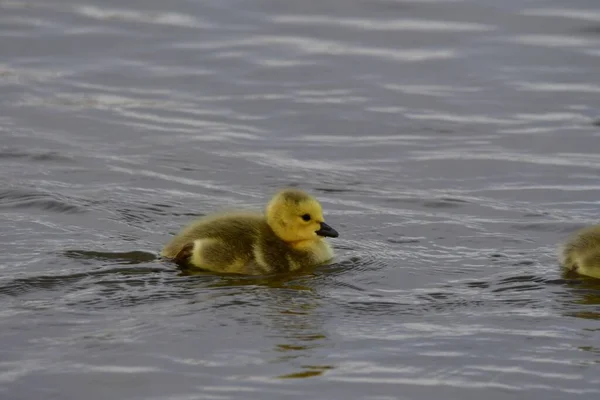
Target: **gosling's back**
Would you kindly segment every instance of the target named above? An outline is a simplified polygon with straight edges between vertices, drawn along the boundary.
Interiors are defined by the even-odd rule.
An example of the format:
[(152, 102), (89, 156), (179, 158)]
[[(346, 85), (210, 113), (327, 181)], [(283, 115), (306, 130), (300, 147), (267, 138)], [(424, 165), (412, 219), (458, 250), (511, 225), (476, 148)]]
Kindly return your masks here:
[(326, 242), (320, 241), (310, 248), (305, 250), (294, 249), (280, 239), (273, 231), (267, 223), (263, 215), (248, 213), (234, 213), (211, 216), (197, 220), (186, 227), (167, 244), (161, 253), (162, 256), (208, 270), (231, 273), (256, 274), (293, 271), (305, 265), (312, 265), (324, 262), (332, 257), (331, 249)]
[(580, 274), (600, 279), (600, 225), (585, 228), (578, 231), (568, 239), (562, 248), (560, 254), (561, 262), (566, 269), (574, 271)]

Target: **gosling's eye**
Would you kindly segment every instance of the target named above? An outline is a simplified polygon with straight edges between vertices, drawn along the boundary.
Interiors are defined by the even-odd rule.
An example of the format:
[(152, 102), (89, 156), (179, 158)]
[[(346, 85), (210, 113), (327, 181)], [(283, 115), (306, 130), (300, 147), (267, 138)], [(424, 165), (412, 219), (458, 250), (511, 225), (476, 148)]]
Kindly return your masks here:
[(305, 214), (301, 216), (303, 217), (302, 218), (303, 220), (308, 222), (309, 220), (310, 222), (311, 216), (309, 214)]

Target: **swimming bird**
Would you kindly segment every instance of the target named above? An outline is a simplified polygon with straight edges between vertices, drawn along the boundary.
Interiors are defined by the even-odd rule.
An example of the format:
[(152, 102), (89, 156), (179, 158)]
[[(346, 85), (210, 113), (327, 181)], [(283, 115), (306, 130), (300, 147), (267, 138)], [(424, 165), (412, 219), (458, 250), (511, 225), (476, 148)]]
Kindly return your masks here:
[(584, 228), (574, 233), (559, 250), (559, 258), (562, 265), (568, 270), (574, 271), (582, 275), (600, 279), (600, 225), (596, 225), (590, 227)]
[(215, 272), (255, 275), (293, 271), (306, 266), (315, 266), (325, 263), (335, 256), (325, 237), (339, 237), (338, 232), (326, 223), (321, 206), (317, 199), (303, 191), (296, 189), (284, 189), (275, 194), (267, 204), (264, 213), (242, 212), (228, 212), (212, 215), (195, 220), (181, 230), (162, 250), (161, 256), (191, 266)]

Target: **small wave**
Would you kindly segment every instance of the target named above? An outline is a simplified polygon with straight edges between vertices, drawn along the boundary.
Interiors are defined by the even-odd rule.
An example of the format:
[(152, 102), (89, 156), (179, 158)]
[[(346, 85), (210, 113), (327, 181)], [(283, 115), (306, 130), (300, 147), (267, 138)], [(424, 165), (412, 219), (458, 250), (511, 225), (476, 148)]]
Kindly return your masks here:
[(64, 252), (66, 256), (70, 258), (108, 262), (112, 267), (107, 269), (93, 270), (61, 275), (43, 275), (12, 279), (4, 282), (0, 287), (0, 295), (11, 296), (20, 296), (31, 292), (35, 293), (43, 291), (54, 290), (64, 291), (66, 288), (70, 288), (84, 281), (88, 282), (87, 287), (92, 286), (99, 283), (99, 279), (114, 276), (120, 276), (119, 280), (114, 282), (126, 282), (125, 277), (133, 277), (159, 273), (173, 270), (166, 267), (113, 267), (119, 264), (132, 265), (150, 262), (156, 260), (156, 256), (149, 253), (138, 251), (119, 253), (98, 252), (73, 250)]
[(423, 206), (430, 208), (459, 208), (465, 206), (468, 202), (460, 199), (450, 198), (442, 198), (438, 200), (431, 200), (423, 202)]
[(328, 16), (317, 16), (280, 15), (273, 18), (273, 22), (285, 24), (312, 25), (339, 26), (363, 30), (384, 31), (390, 31), (441, 32), (445, 33), (452, 32), (476, 32), (491, 31), (495, 29), (494, 26), (477, 23), (453, 21), (444, 21), (409, 19), (376, 19), (354, 18), (332, 18)]
[(82, 205), (72, 204), (73, 200), (65, 198), (63, 196), (20, 189), (0, 190), (0, 208), (9, 209), (17, 209), (30, 208), (67, 214), (82, 213), (86, 212)]
[(256, 35), (250, 38), (207, 42), (197, 42), (178, 44), (178, 48), (211, 50), (228, 49), (239, 47), (260, 47), (279, 46), (295, 50), (299, 52), (314, 55), (361, 56), (397, 62), (420, 62), (434, 60), (452, 59), (459, 56), (454, 49), (446, 48), (427, 49), (423, 48), (415, 49), (406, 49), (379, 47), (366, 47), (335, 41), (319, 40), (307, 37), (263, 36)]
[(4, 160), (17, 159), (23, 159), (31, 161), (50, 162), (74, 162), (73, 158), (60, 153), (56, 151), (37, 151), (29, 149), (25, 150), (5, 148), (0, 148), (0, 163)]
[(129, 22), (153, 24), (175, 26), (189, 28), (200, 28), (204, 29), (212, 27), (212, 24), (202, 21), (190, 15), (171, 12), (153, 12), (122, 9), (112, 9), (89, 6), (81, 6), (74, 8), (75, 12), (86, 17), (101, 20), (115, 20)]
[(600, 85), (589, 83), (568, 83), (546, 82), (521, 82), (517, 81), (510, 84), (516, 87), (517, 90), (521, 91), (544, 92), (562, 92), (585, 93), (593, 94), (600, 93)]
[(561, 35), (539, 35), (523, 35), (510, 38), (508, 40), (521, 44), (534, 46), (547, 47), (573, 48), (591, 46), (597, 46), (599, 41), (580, 37)]
[(423, 84), (419, 85), (415, 84), (391, 84), (382, 84), (381, 86), (386, 89), (412, 95), (418, 95), (436, 97), (453, 97), (457, 95), (457, 93), (464, 94), (480, 92), (483, 88), (477, 87), (454, 86), (448, 85), (439, 85)]
[(522, 15), (529, 16), (552, 17), (572, 19), (587, 21), (600, 22), (600, 9), (588, 9), (556, 8), (539, 8), (537, 9), (526, 9), (520, 12)]

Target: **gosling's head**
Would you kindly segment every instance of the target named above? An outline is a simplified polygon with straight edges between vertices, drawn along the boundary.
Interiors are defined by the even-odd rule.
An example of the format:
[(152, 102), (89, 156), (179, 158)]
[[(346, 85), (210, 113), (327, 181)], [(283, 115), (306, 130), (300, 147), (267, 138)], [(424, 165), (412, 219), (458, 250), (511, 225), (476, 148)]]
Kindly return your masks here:
[(300, 190), (294, 189), (286, 189), (278, 193), (271, 199), (266, 208), (266, 216), (267, 222), (276, 234), (284, 241), (289, 243), (320, 240), (324, 237), (338, 237), (338, 232), (334, 229), (325, 223), (320, 203), (313, 197)]

